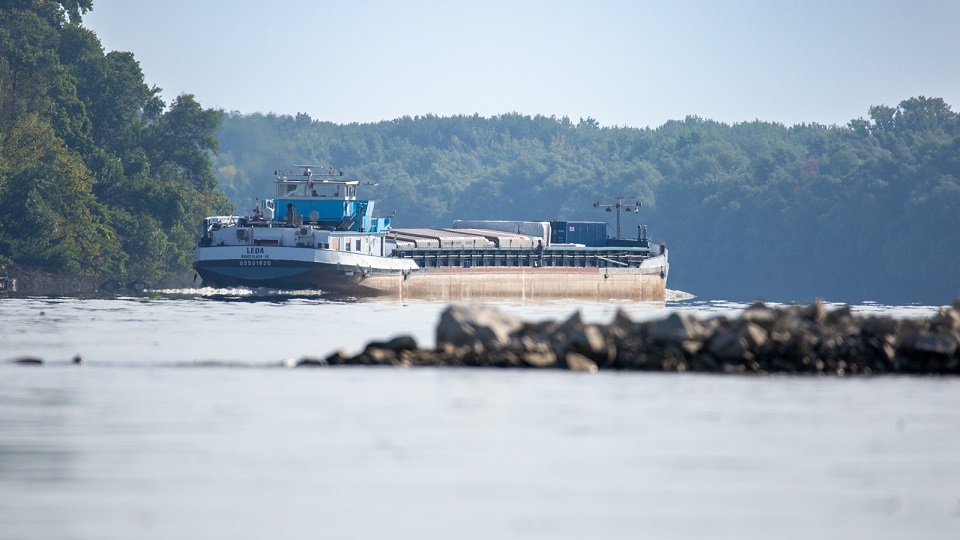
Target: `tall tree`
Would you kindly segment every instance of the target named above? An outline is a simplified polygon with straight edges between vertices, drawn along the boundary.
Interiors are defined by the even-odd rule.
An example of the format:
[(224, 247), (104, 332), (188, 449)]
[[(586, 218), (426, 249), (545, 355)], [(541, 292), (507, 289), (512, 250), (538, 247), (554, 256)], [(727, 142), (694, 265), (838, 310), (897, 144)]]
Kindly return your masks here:
[(92, 8), (92, 1), (13, 0), (0, 3), (0, 207), (13, 210), (0, 214), (0, 265), (18, 264), (74, 273), (125, 274), (154, 278), (188, 269), (196, 224), (208, 212), (230, 212), (231, 206), (214, 182), (210, 158), (217, 148), (213, 135), (223, 113), (202, 108), (191, 95), (180, 96), (167, 109), (156, 87), (148, 87), (136, 58), (130, 52), (105, 52), (95, 34), (82, 27), (81, 15)]
[(223, 119), (223, 112), (215, 109), (203, 109), (191, 94), (183, 94), (174, 101), (168, 110), (145, 130), (143, 146), (149, 158), (153, 170), (169, 178), (175, 178), (199, 191), (206, 191), (216, 187), (216, 179), (211, 170), (210, 153), (216, 153), (218, 149), (218, 142), (214, 134)]

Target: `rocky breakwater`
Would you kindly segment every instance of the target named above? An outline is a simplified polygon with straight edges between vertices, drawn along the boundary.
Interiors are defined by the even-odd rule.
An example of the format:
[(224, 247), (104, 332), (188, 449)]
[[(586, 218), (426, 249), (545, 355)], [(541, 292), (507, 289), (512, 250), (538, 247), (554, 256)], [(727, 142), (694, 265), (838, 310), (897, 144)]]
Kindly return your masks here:
[(351, 356), (341, 351), (322, 359), (303, 358), (297, 366), (354, 365), (512, 367), (524, 368), (554, 368), (591, 372), (602, 370), (698, 372), (764, 374), (782, 373), (836, 375), (899, 374), (960, 375), (960, 298), (949, 308), (941, 308), (936, 315), (925, 319), (898, 319), (892, 317), (854, 314), (848, 306), (830, 310), (821, 301), (802, 306), (770, 307), (758, 301), (734, 318), (719, 317), (703, 319), (675, 312), (659, 320), (635, 322), (619, 310), (609, 325), (586, 324), (577, 312), (566, 321), (525, 322), (487, 306), (451, 306), (443, 313), (437, 327), (436, 349), (419, 349), (413, 337), (401, 336), (388, 341), (369, 343), (361, 353)]

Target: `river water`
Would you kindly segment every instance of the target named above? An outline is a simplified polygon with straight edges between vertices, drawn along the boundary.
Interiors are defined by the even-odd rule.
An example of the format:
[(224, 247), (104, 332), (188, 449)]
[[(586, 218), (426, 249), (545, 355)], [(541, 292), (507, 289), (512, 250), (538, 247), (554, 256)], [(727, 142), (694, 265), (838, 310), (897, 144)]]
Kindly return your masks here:
[[(239, 291), (166, 291), (154, 297), (102, 299), (38, 298), (0, 300), (0, 538), (678, 538), (960, 538), (960, 380), (926, 377), (824, 378), (501, 370), (357, 368), (287, 369), (288, 359), (325, 356), (338, 348), (356, 353), (367, 342), (409, 333), (424, 347), (434, 346), (434, 327), (445, 305), (430, 303), (332, 303), (307, 294), (288, 297), (246, 294)], [(745, 304), (686, 299), (665, 304), (499, 304), (500, 309), (529, 320), (566, 318), (578, 309), (587, 321), (609, 323), (618, 307), (637, 320), (661, 317), (676, 309), (700, 316), (735, 316)], [(904, 317), (928, 317), (936, 307), (863, 304), (854, 310)], [(43, 358), (45, 366), (13, 365), (9, 360), (26, 356)], [(82, 367), (68, 362), (77, 353), (88, 359)]]

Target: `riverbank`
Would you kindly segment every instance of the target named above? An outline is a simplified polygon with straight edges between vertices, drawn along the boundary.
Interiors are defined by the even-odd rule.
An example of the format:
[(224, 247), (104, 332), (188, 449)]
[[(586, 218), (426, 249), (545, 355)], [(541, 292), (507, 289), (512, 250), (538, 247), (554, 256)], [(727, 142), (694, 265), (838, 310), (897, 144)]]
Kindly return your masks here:
[(50, 272), (34, 268), (22, 267), (12, 267), (3, 272), (4, 278), (16, 285), (5, 291), (5, 295), (12, 298), (35, 296), (61, 297), (66, 296), (86, 297), (102, 295), (131, 294), (143, 294), (146, 290), (159, 289), (191, 288), (194, 283), (194, 275), (193, 271), (167, 276), (159, 280), (147, 280), (129, 276), (89, 276)]
[(771, 374), (778, 373), (832, 375), (915, 374), (960, 375), (960, 298), (926, 319), (900, 319), (888, 316), (857, 315), (848, 306), (830, 310), (821, 301), (802, 306), (770, 307), (760, 301), (749, 306), (736, 318), (716, 317), (700, 319), (688, 314), (673, 313), (659, 320), (635, 322), (619, 311), (609, 325), (586, 324), (577, 313), (565, 321), (526, 322), (484, 305), (451, 306), (443, 313), (437, 326), (436, 349), (420, 349), (412, 336), (402, 336), (386, 341), (369, 343), (360, 354), (350, 356), (341, 350), (323, 358), (302, 358), (296, 367), (348, 365), (499, 367), (553, 369), (592, 372), (603, 370)]

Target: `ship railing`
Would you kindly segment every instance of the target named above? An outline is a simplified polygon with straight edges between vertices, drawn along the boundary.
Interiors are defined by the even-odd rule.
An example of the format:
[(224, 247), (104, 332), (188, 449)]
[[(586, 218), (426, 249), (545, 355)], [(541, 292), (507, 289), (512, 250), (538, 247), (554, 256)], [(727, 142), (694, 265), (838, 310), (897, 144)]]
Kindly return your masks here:
[(399, 248), (393, 251), (392, 256), (412, 259), (422, 268), (445, 268), (452, 267), (471, 268), (494, 267), (529, 267), (602, 268), (615, 265), (622, 267), (639, 267), (642, 262), (650, 257), (648, 252), (635, 250), (618, 250), (614, 252), (605, 252), (604, 257), (589, 249), (547, 249), (540, 256), (530, 249), (438, 248)]
[(595, 257), (600, 260), (610, 263), (622, 266), (628, 266), (630, 265), (624, 262), (614, 260), (609, 258), (603, 257), (596, 255)]

